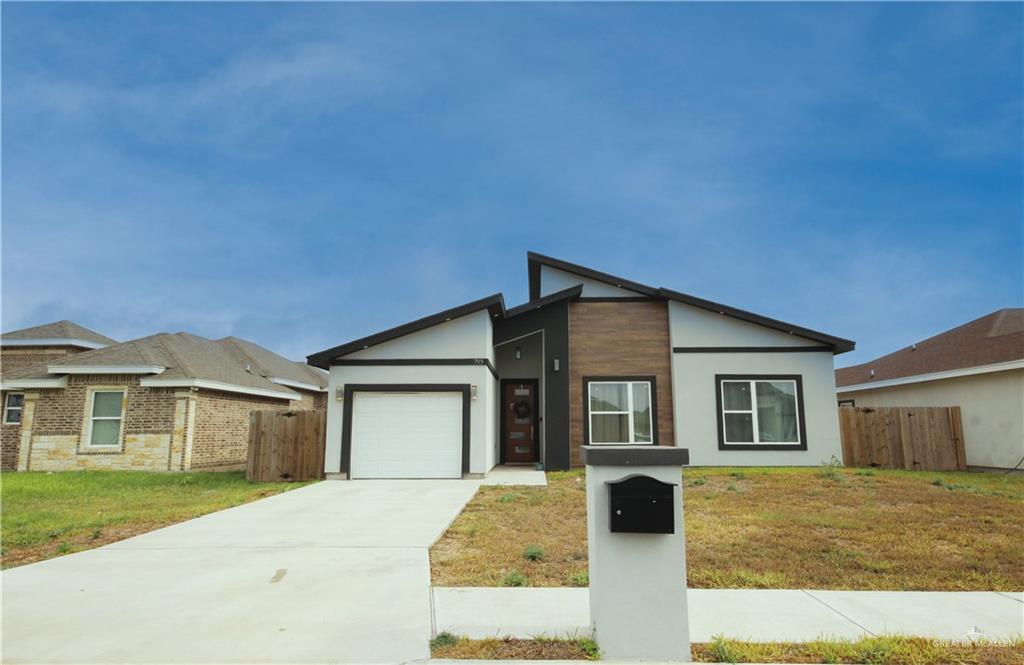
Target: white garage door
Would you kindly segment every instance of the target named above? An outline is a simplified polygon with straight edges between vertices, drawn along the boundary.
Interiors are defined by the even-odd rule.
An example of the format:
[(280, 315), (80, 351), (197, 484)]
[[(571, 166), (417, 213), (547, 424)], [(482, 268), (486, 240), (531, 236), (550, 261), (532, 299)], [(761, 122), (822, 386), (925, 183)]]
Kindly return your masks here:
[(456, 392), (354, 392), (352, 412), (350, 478), (460, 478), (462, 470), (462, 436), (463, 394)]

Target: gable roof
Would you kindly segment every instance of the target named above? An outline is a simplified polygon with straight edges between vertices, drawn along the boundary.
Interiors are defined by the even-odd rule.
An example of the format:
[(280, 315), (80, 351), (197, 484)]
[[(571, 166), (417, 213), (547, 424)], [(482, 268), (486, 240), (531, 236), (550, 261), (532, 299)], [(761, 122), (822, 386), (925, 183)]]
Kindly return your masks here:
[(528, 251), (529, 286), (531, 301), (539, 297), (541, 266), (547, 266), (641, 294), (656, 300), (671, 300), (762, 326), (822, 343), (832, 348), (835, 354), (844, 353), (855, 349), (855, 342), (800, 326), (757, 314), (662, 287), (653, 287), (557, 259)]
[(58, 346), (62, 345), (86, 348), (98, 348), (118, 343), (112, 339), (68, 320), (59, 321), (3, 333), (0, 337), (0, 346)]
[(196, 387), (295, 400), (301, 396), (288, 387), (321, 391), (326, 387), (326, 376), (316, 370), (286, 359), (252, 343), (235, 338), (212, 340), (186, 332), (157, 334), (66, 357), (60, 360), (6, 374), (3, 381), (6, 387), (10, 383), (55, 380), (67, 374), (90, 374), (113, 373), (142, 374), (141, 385), (152, 387)]
[(1024, 360), (1024, 308), (1002, 309), (907, 347), (862, 364), (836, 370), (837, 387), (876, 383), (909, 377)]
[(486, 297), (452, 308), (364, 337), (307, 356), (307, 363), (316, 367), (328, 368), (333, 359), (423, 330), (436, 325), (487, 309), (495, 319), (505, 314), (504, 298), (500, 292)]

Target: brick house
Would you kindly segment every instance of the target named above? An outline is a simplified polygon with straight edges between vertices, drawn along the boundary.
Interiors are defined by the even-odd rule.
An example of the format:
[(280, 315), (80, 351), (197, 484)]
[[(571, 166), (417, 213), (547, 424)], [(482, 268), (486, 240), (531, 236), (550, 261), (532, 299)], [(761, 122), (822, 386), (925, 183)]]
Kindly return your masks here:
[[(162, 333), (122, 343), (107, 339), (104, 346), (74, 353), (51, 351), (51, 347), (37, 347), (40, 363), (11, 367), (8, 345), (11, 340), (26, 339), (27, 330), (1, 336), (4, 367), (0, 383), (3, 401), (3, 470), (36, 470), (99, 469), (177, 470), (217, 469), (245, 463), (251, 410), (325, 408), (326, 373), (302, 363), (291, 361), (253, 343), (233, 337), (212, 340), (185, 333)], [(53, 344), (52, 348), (79, 348), (68, 344)], [(12, 349), (31, 348), (16, 341)]]

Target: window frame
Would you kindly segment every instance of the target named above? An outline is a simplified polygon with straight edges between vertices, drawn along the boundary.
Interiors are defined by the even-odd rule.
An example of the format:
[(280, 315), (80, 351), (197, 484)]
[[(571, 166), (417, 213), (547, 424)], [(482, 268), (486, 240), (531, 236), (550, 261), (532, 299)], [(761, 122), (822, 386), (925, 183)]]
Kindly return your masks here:
[[(126, 406), (128, 392), (126, 388), (97, 388), (89, 390), (88, 408), (86, 415), (87, 425), (82, 447), (89, 450), (117, 452), (123, 449)], [(93, 425), (96, 420), (119, 420), (118, 441), (113, 444), (94, 444), (92, 441)], [(96, 394), (117, 393), (121, 394), (121, 410), (118, 417), (106, 416), (94, 417), (95, 400)]]
[[(4, 395), (3, 406), (3, 416), (2, 425), (21, 425), (24, 412), (24, 392), (15, 392), (8, 392)], [(20, 395), (22, 398), (22, 405), (17, 407), (13, 407), (9, 405), (9, 399), (16, 395)], [(9, 420), (9, 413), (13, 411), (17, 411), (19, 415), (19, 419), (16, 421)]]
[[(585, 376), (582, 380), (583, 420), (583, 445), (605, 446), (620, 445), (636, 445), (640, 446), (659, 445), (656, 379), (655, 375), (645, 375), (641, 376)], [(589, 387), (591, 383), (601, 384), (618, 383), (630, 384), (627, 394), (628, 404), (629, 431), (630, 439), (634, 439), (634, 431), (632, 409), (632, 403), (633, 397), (631, 384), (642, 383), (648, 384), (649, 388), (651, 427), (651, 442), (643, 442), (595, 443), (591, 441), (591, 417), (595, 414), (620, 414), (624, 412), (602, 411), (591, 413), (590, 406), (590, 394)]]
[[(802, 375), (794, 374), (715, 374), (716, 416), (718, 434), (718, 449), (725, 450), (806, 451), (808, 442), (805, 421), (805, 412), (803, 394)], [(753, 430), (755, 442), (727, 443), (725, 436), (725, 414), (722, 384), (727, 381), (746, 381), (755, 384), (759, 381), (789, 381), (795, 384), (796, 392), (797, 428), (799, 443), (756, 443), (758, 435), (756, 384), (751, 391), (751, 409)], [(731, 410), (730, 413), (747, 413), (745, 410)]]

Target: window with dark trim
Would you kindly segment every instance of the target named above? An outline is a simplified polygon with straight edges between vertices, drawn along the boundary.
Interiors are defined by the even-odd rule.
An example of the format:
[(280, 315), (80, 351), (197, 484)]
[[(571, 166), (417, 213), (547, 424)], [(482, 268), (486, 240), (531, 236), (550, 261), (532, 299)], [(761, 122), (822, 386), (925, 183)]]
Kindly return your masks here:
[(20, 424), (24, 405), (24, 394), (20, 393), (7, 393), (5, 400), (4, 407), (3, 424)]
[(655, 376), (629, 377), (583, 377), (584, 424), (584, 443), (591, 445), (657, 445), (657, 422)]
[(798, 375), (716, 375), (716, 396), (719, 443), (719, 449), (760, 450), (807, 450), (805, 425), (802, 383), (802, 377)]

